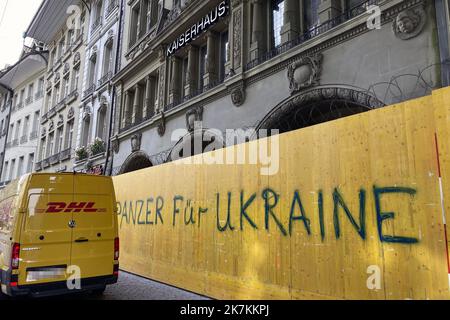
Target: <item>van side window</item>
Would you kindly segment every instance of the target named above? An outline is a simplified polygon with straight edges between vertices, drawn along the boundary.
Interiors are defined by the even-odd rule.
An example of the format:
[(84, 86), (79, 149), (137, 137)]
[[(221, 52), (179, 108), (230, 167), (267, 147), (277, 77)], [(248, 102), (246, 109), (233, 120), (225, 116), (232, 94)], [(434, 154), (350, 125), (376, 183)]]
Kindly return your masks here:
[(17, 196), (13, 196), (8, 198), (7, 198), (0, 201), (0, 231), (3, 232), (10, 232), (13, 224), (13, 220), (15, 215), (15, 204)]

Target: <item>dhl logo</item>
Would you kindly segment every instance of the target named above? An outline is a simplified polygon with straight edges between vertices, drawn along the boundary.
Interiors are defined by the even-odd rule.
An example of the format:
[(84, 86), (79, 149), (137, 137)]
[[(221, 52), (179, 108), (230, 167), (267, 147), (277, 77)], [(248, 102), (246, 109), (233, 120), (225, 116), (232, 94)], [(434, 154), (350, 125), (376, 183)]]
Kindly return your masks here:
[(90, 213), (107, 212), (106, 208), (95, 208), (95, 202), (79, 202), (81, 203), (73, 202), (68, 204), (63, 202), (51, 202), (47, 204), (47, 209), (37, 209), (36, 212), (39, 213), (63, 213), (61, 212), (70, 213), (79, 213), (83, 212), (86, 213)]

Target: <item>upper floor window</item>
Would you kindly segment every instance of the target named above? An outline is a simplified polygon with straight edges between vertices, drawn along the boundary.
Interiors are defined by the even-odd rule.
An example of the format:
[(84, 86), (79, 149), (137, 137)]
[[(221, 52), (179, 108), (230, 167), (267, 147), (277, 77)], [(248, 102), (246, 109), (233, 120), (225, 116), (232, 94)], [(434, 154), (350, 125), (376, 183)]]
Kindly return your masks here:
[(131, 8), (129, 37), (129, 47), (133, 46), (136, 42), (148, 32), (156, 25), (158, 17), (158, 11), (159, 9), (158, 0), (140, 0), (135, 3)]
[(273, 46), (278, 47), (281, 43), (281, 30), (284, 23), (284, 0), (272, 0), (272, 6), (271, 10), (272, 18), (272, 42)]

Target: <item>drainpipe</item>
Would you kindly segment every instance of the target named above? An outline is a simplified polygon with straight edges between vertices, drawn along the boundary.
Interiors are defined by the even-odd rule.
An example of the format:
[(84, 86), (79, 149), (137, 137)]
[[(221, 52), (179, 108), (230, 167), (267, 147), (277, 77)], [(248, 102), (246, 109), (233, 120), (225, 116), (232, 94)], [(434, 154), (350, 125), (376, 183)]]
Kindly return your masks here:
[[(116, 104), (116, 88), (117, 87), (113, 86), (112, 91), (112, 95), (110, 113), (107, 147), (106, 153), (106, 157), (104, 169), (105, 170), (104, 174), (108, 176), (112, 176), (112, 165), (110, 171), (108, 168), (110, 159), (108, 158), (113, 158), (113, 154), (111, 152), (111, 141), (113, 129), (114, 120)], [(123, 2), (125, 0), (120, 0), (120, 8), (118, 30), (118, 36), (116, 52), (114, 72), (114, 75), (118, 73), (119, 69), (119, 63), (121, 56), (121, 42), (123, 30), (122, 26), (123, 16), (124, 15)], [(111, 165), (113, 160), (111, 159)]]
[(445, 1), (447, 0), (435, 0), (436, 17), (437, 23), (438, 38), (439, 48), (441, 63), (441, 77), (442, 87), (450, 86), (450, 57), (449, 36), (448, 13), (449, 8), (446, 6)]
[(6, 144), (8, 140), (10, 122), (11, 120), (11, 114), (12, 100), (14, 96), (14, 91), (10, 88), (0, 83), (1, 88), (2, 87), (9, 92), (10, 96), (10, 99), (7, 99), (7, 104), (9, 104), (8, 120), (5, 124), (6, 131), (5, 140), (5, 144), (4, 142), (2, 153), (3, 151), (3, 159), (1, 159), (0, 168), (0, 179), (1, 181), (1, 176), (3, 176), (4, 162), (4, 158), (6, 154)]

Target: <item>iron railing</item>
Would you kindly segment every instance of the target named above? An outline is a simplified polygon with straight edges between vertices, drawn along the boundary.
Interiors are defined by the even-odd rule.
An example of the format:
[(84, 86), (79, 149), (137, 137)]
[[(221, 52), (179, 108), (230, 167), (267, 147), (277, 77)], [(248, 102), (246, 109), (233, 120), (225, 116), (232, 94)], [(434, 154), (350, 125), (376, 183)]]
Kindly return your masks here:
[(28, 105), (32, 103), (33, 102), (33, 98), (34, 97), (30, 96), (26, 98), (25, 101), (25, 105)]
[(42, 170), (42, 162), (40, 161), (41, 162), (37, 162), (35, 165), (35, 171), (38, 172)]
[(42, 162), (42, 168), (44, 169), (50, 167), (50, 158), (46, 158), (48, 159), (44, 159)]
[(119, 5), (118, 1), (116, 0), (114, 2), (113, 0), (107, 8), (106, 11), (106, 17), (110, 17), (109, 16)]
[(35, 100), (37, 100), (41, 99), (44, 95), (44, 92), (45, 91), (41, 90), (37, 92), (35, 96)]
[(72, 152), (71, 148), (67, 148), (69, 149), (63, 150), (60, 154), (60, 161), (64, 161), (70, 159), (71, 157)]
[(244, 70), (249, 70), (279, 55), (288, 51), (293, 48), (334, 28), (341, 24), (367, 12), (367, 8), (371, 5), (377, 5), (381, 0), (367, 0), (351, 8), (342, 14), (321, 24), (310, 29), (295, 39), (280, 45), (262, 54), (255, 59), (247, 63)]
[(55, 165), (55, 164), (59, 163), (60, 155), (59, 153), (58, 153), (54, 155), (49, 158), (49, 161), (51, 165)]
[(98, 85), (99, 87), (106, 83), (108, 81), (112, 78), (112, 73), (110, 70), (109, 72), (105, 74), (102, 78), (101, 77), (99, 81), (98, 79)]
[(91, 34), (92, 34), (99, 28), (102, 23), (102, 18), (101, 16), (95, 20), (92, 24), (91, 29)]
[(84, 91), (83, 95), (83, 99), (84, 99), (91, 95), (95, 91), (96, 85), (94, 84), (92, 84), (89, 88)]

